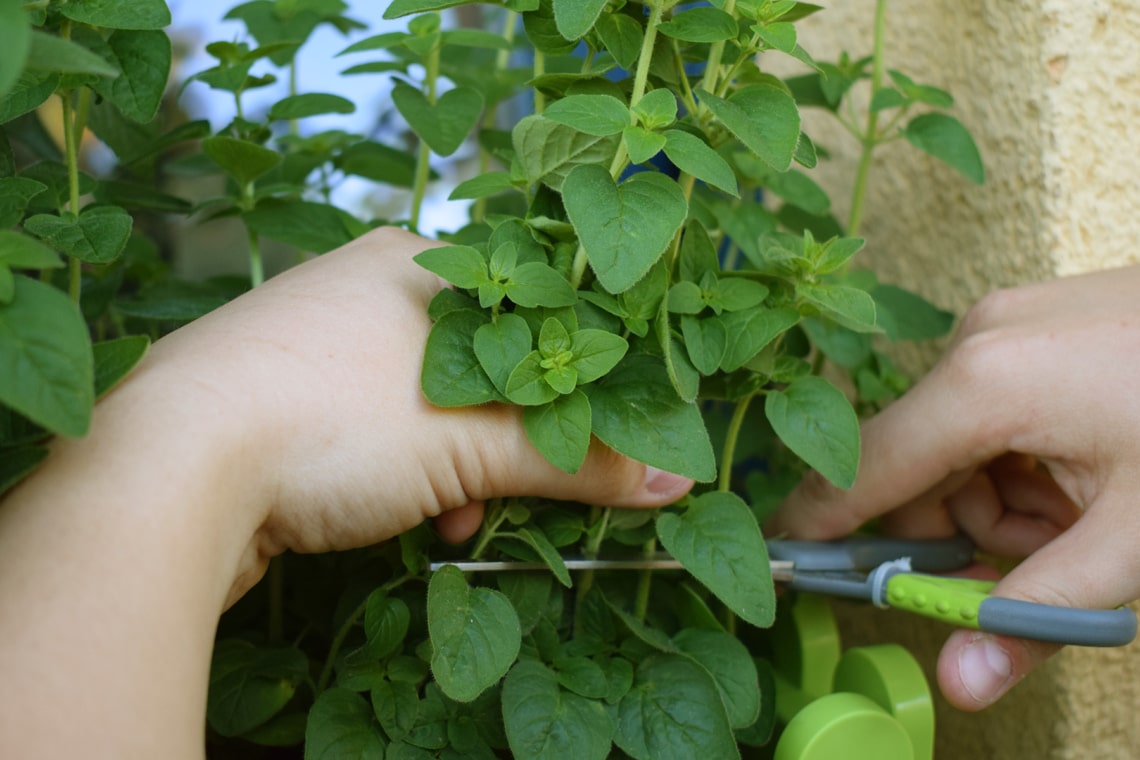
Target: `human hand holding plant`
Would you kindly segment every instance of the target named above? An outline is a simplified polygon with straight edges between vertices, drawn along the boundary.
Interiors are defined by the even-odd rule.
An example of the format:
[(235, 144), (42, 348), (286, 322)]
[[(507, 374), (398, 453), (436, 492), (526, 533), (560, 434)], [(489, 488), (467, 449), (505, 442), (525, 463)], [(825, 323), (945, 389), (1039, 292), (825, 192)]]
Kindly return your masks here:
[[(907, 394), (863, 426), (864, 457), (854, 487), (844, 492), (811, 474), (781, 507), (768, 526), (769, 531), (813, 540), (844, 535), (875, 516), (884, 528), (909, 537), (934, 537), (965, 531), (986, 553), (1026, 558), (997, 585), (994, 595), (1064, 606), (1106, 609), (1140, 599), (1140, 566), (1134, 549), (1140, 518), (1133, 503), (1140, 486), (1139, 404), (1135, 392), (1136, 365), (1128, 360), (1140, 347), (1136, 302), (1140, 287), (1140, 268), (1131, 267), (991, 293), (970, 311), (943, 360)], [(962, 710), (984, 709), (1060, 648), (1052, 645), (960, 630), (951, 636), (939, 657), (939, 682), (946, 697)]]
[[(0, 517), (0, 608), (28, 610), (26, 615), (2, 615), (0, 661), (9, 688), (25, 694), (19, 705), (8, 701), (0, 731), (0, 755), (26, 757), (79, 753), (94, 730), (107, 733), (99, 749), (118, 756), (178, 756), (199, 747), (209, 653), (219, 613), (260, 579), (270, 557), (283, 551), (312, 552), (354, 548), (382, 541), (448, 510), (467, 507), (440, 527), (444, 536), (460, 540), (477, 528), (479, 500), (524, 492), (622, 506), (661, 506), (683, 495), (691, 481), (653, 472), (598, 445), (573, 477), (546, 463), (525, 438), (516, 412), (499, 406), (443, 411), (423, 402), (418, 385), (428, 299), (441, 287), (436, 278), (411, 262), (411, 255), (433, 244), (417, 236), (387, 228), (296, 269), (158, 342), (136, 372), (97, 407), (98, 428), (85, 440), (59, 442), (45, 466), (6, 499)], [(45, 589), (58, 582), (73, 603), (40, 605)], [(45, 683), (38, 662), (70, 675), (57, 688)], [(63, 708), (76, 718), (73, 732), (60, 732), (53, 717)], [(144, 675), (150, 670), (178, 680), (179, 689), (166, 689)]]

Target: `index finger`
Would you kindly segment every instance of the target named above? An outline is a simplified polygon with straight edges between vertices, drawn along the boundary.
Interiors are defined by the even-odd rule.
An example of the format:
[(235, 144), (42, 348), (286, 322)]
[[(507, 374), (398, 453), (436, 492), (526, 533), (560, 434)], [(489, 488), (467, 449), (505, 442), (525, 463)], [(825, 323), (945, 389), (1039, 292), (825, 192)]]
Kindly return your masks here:
[(960, 345), (905, 395), (863, 425), (861, 462), (853, 487), (842, 491), (815, 472), (810, 472), (765, 525), (768, 534), (818, 540), (846, 535), (870, 519), (890, 511), (933, 490), (948, 479), (969, 472), (1011, 449), (1011, 442), (1026, 423), (1024, 387), (1012, 394), (1005, 391), (1019, 386), (1009, 377), (1008, 366), (1016, 366), (1015, 357), (1004, 356), (1005, 373), (983, 372), (993, 348), (987, 341), (968, 341)]

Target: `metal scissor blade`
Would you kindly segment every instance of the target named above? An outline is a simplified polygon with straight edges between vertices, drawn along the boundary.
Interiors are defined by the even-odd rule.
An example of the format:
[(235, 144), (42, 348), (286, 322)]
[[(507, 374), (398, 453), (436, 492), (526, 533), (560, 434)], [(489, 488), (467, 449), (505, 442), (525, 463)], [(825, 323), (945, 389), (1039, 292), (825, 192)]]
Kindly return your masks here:
[[(611, 559), (563, 559), (567, 570), (683, 570), (684, 568), (678, 560), (667, 556), (656, 557)], [(444, 561), (430, 563), (430, 570), (435, 571), (447, 565), (452, 565), (464, 572), (484, 572), (543, 570), (549, 567), (543, 563), (514, 560), (497, 561)], [(774, 580), (782, 581), (790, 580), (794, 568), (794, 563), (787, 561), (770, 561)]]

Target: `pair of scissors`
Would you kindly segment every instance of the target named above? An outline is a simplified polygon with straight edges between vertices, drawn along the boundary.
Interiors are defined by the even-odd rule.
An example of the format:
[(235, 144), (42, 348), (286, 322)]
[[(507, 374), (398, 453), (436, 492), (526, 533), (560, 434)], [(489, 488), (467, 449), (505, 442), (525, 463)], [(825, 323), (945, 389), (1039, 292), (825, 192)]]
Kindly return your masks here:
[[(878, 607), (902, 609), (961, 627), (1039, 641), (1082, 646), (1120, 646), (1130, 643), (1137, 634), (1137, 617), (1131, 609), (1098, 610), (1057, 607), (989, 595), (996, 582), (936, 575), (964, 568), (974, 561), (974, 544), (965, 537), (928, 540), (906, 540), (869, 536), (855, 536), (835, 541), (767, 540), (773, 580), (796, 590), (870, 601)], [(567, 570), (680, 570), (684, 568), (675, 558), (659, 553), (653, 556), (612, 559), (564, 559)], [(433, 571), (449, 563), (466, 572), (547, 569), (543, 562), (505, 561), (434, 562), (430, 567)]]

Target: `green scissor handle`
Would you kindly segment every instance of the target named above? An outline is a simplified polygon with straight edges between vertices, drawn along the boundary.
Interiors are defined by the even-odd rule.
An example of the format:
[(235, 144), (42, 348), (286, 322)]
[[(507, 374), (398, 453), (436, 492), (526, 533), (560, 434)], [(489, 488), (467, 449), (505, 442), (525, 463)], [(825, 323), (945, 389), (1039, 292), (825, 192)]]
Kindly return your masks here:
[(961, 627), (1047, 642), (1085, 646), (1121, 646), (1133, 641), (1137, 632), (1137, 618), (1131, 609), (1124, 607), (1111, 610), (1076, 609), (1034, 603), (988, 595), (995, 582), (930, 575), (900, 571), (887, 577), (883, 601), (891, 607), (903, 609)]

